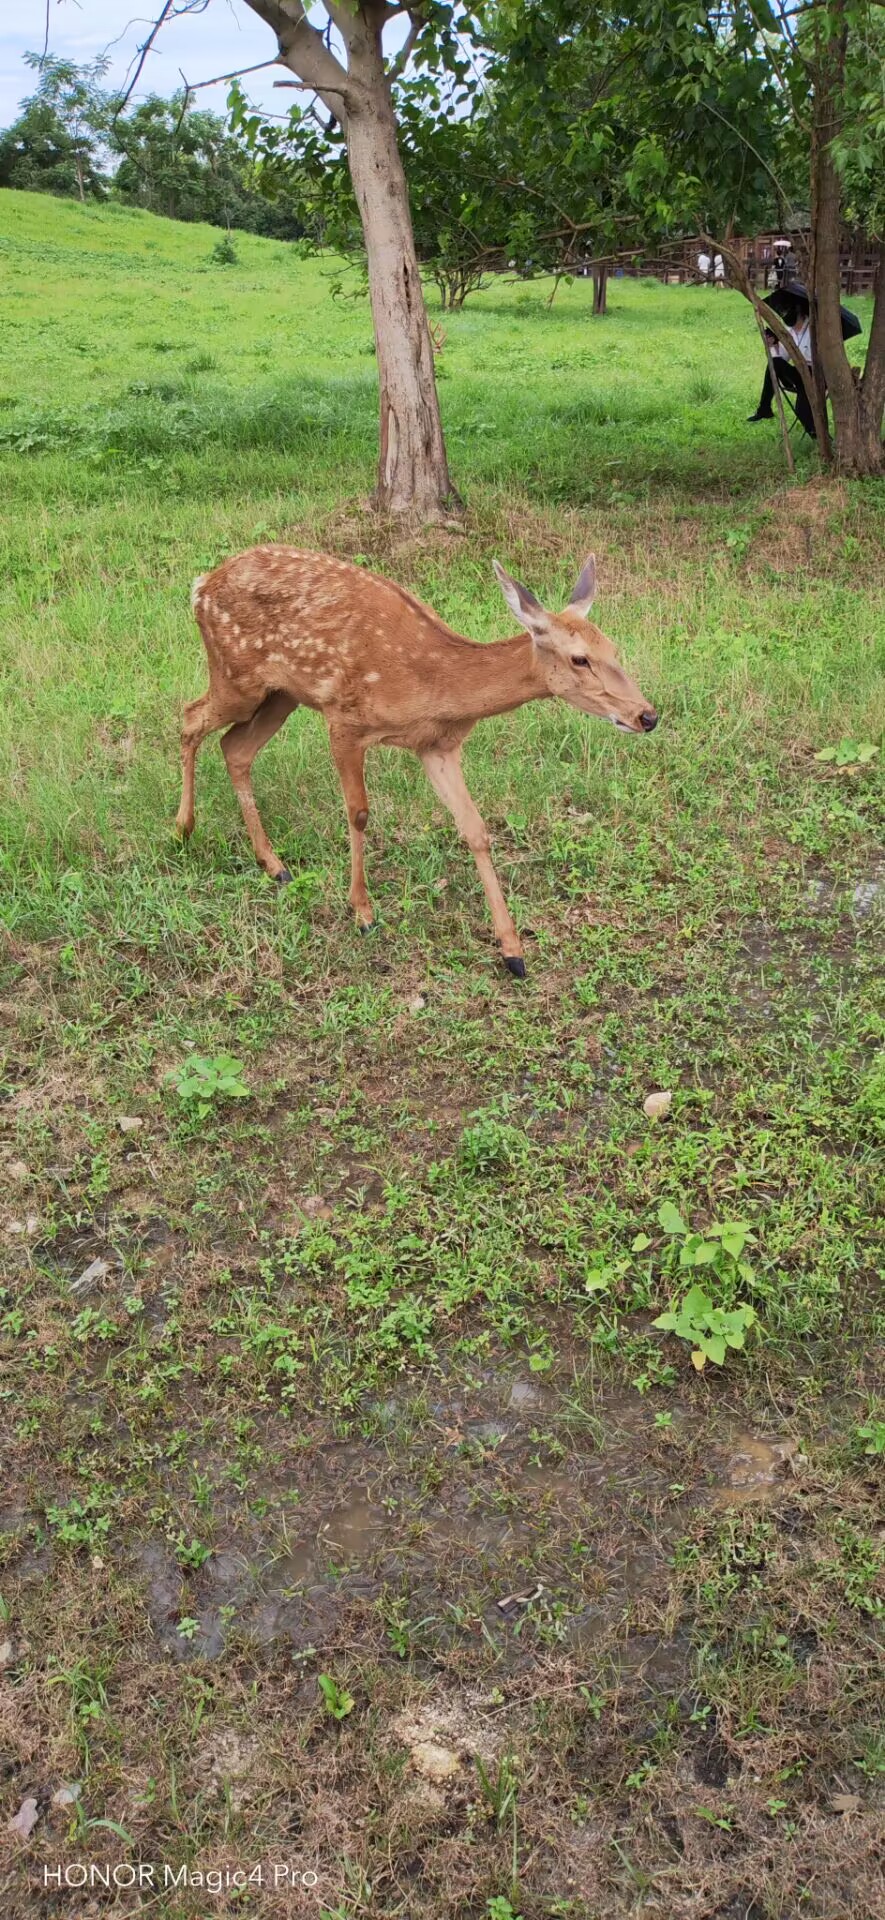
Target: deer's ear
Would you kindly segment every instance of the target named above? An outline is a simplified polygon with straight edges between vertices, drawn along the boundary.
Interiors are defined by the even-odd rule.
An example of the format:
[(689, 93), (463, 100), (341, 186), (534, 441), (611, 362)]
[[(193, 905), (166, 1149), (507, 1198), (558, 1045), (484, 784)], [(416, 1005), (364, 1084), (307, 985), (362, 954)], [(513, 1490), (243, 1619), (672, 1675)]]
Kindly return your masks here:
[(493, 560), (493, 568), (505, 600), (518, 620), (534, 639), (541, 639), (547, 634), (549, 625), (548, 617), (538, 600), (526, 587), (507, 574), (497, 560)]
[(577, 610), (585, 618), (594, 601), (596, 588), (596, 570), (595, 555), (590, 555), (585, 562), (571, 597), (569, 605)]

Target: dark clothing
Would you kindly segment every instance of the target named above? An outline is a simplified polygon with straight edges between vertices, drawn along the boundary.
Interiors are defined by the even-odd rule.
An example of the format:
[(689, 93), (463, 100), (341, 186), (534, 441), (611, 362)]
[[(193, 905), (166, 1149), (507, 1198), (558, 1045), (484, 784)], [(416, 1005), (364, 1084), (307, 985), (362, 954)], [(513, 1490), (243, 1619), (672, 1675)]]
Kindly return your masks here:
[[(795, 395), (795, 411), (801, 425), (810, 437), (816, 438), (816, 431), (810, 403), (798, 371), (791, 361), (775, 357), (772, 364), (780, 387)], [(773, 386), (770, 367), (767, 366), (756, 417), (773, 417)]]

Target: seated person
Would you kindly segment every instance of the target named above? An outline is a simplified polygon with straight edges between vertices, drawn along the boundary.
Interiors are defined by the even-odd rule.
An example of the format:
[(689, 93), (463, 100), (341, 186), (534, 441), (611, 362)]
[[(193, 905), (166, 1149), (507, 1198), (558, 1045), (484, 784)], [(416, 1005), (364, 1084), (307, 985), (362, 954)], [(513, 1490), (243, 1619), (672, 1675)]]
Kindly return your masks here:
[[(810, 403), (798, 370), (773, 334), (766, 329), (766, 340), (771, 348), (774, 372), (779, 385), (795, 395), (795, 406), (797, 417), (808, 435), (815, 439), (816, 432)], [(783, 320), (809, 367), (812, 363), (812, 352), (809, 313), (797, 305), (782, 314)], [(773, 390), (771, 366), (767, 366), (759, 402), (756, 411), (748, 417), (748, 424), (773, 418)]]

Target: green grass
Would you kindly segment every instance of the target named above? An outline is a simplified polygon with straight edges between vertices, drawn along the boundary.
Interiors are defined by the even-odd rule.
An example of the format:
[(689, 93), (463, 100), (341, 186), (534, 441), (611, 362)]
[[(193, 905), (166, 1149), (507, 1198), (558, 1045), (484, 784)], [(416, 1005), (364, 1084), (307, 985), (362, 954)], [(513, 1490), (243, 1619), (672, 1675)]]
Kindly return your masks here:
[[(788, 484), (776, 431), (745, 426), (761, 373), (754, 328), (738, 296), (615, 281), (607, 320), (589, 317), (589, 287), (495, 286), (445, 321), (440, 390), (464, 528), (396, 532), (367, 511), (377, 426), (366, 303), (332, 297), (335, 267), (238, 235), (239, 266), (210, 265), (214, 230), (0, 193), (6, 349), (0, 394), (0, 763), (4, 1021), (0, 1328), (9, 1437), (0, 1543), (7, 1818), (33, 1792), (41, 1820), (13, 1860), (9, 1912), (32, 1912), (43, 1861), (150, 1860), (195, 1874), (265, 1863), (265, 1885), (211, 1892), (212, 1914), (379, 1916), (603, 1920), (638, 1908), (725, 1920), (873, 1914), (883, 1758), (876, 1705), (882, 1545), (876, 1507), (881, 1401), (882, 757), (816, 759), (828, 745), (882, 743), (884, 593), (882, 487), (822, 484), (807, 445)], [(494, 554), (552, 604), (567, 597), (586, 551), (599, 555), (599, 618), (663, 718), (641, 743), (550, 704), (478, 728), (464, 757), (530, 959), (525, 984), (500, 970), (474, 869), (414, 764), (382, 752), (370, 764), (369, 882), (383, 925), (368, 942), (348, 922), (344, 813), (320, 722), (299, 713), (257, 764), (261, 809), (297, 883), (281, 898), (255, 869), (216, 743), (198, 761), (196, 836), (176, 843), (179, 708), (205, 684), (187, 593), (194, 574), (249, 542), (270, 537), (365, 557), (479, 640), (509, 631), (490, 563)], [(724, 1311), (755, 1310), (745, 1348), (696, 1373), (688, 1344), (653, 1325), (697, 1281)], [(154, 1890), (162, 1920), (205, 1920), (207, 1893), (198, 1881)], [(705, 1230), (731, 1220), (752, 1233), (738, 1257)], [(319, 1884), (273, 1887), (269, 1866), (285, 1859)], [(422, 1776), (427, 1741), (454, 1757), (444, 1780)], [(642, 1100), (671, 1088), (670, 1117), (650, 1123)], [(76, 1812), (48, 1805), (62, 1781), (80, 1783)]]

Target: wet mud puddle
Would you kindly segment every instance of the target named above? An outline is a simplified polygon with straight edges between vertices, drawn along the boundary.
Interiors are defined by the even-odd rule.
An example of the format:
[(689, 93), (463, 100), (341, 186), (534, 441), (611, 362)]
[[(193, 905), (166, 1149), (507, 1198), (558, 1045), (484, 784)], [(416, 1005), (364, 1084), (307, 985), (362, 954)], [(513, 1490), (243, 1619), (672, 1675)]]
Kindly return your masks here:
[(303, 1511), (277, 1507), (259, 1527), (230, 1536), (231, 1515), (219, 1515), (218, 1544), (197, 1575), (185, 1574), (165, 1540), (144, 1540), (134, 1556), (154, 1634), (178, 1658), (219, 1655), (232, 1630), (262, 1645), (284, 1637), (297, 1649), (321, 1645), (351, 1600), (374, 1601), (406, 1579), (422, 1614), (442, 1615), (467, 1595), (491, 1623), (558, 1606), (573, 1635), (593, 1634), (616, 1609), (657, 1589), (663, 1560), (694, 1509), (718, 1511), (777, 1500), (804, 1470), (801, 1443), (793, 1437), (733, 1429), (711, 1435), (704, 1410), (676, 1409), (667, 1444), (652, 1434), (648, 1407), (630, 1400), (600, 1408), (593, 1433), (557, 1432), (559, 1397), (548, 1383), (498, 1377), (478, 1407), (439, 1403), (423, 1443), (439, 1483), (432, 1493), (410, 1460), (407, 1479), (388, 1450), (372, 1442), (317, 1454), (317, 1484)]

